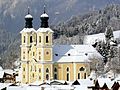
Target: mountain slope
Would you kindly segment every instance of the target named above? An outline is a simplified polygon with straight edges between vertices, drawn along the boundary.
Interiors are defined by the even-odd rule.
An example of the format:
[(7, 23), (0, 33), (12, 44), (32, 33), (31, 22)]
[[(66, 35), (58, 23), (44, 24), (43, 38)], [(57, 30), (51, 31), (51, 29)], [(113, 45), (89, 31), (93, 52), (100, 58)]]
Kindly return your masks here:
[(0, 25), (5, 29), (8, 31), (17, 32), (17, 33), (23, 28), (24, 24), (24, 18), (22, 18), (26, 15), (27, 11), (27, 7), (29, 6), (31, 10), (31, 13), (34, 17), (34, 26), (37, 30), (38, 29), (40, 22), (39, 18), (43, 11), (43, 9), (44, 1), (47, 6), (47, 8), (46, 8), (48, 13), (51, 18), (50, 19), (50, 23), (54, 24), (59, 22), (63, 21), (63, 22), (67, 20), (72, 16), (76, 16), (80, 14), (86, 13), (86, 12), (99, 9), (104, 7), (108, 4), (115, 3), (119, 4), (120, 2), (120, 0), (8, 0), (0, 0), (0, 21), (1, 19)]
[[(80, 15), (77, 14), (83, 12), (78, 10), (80, 9), (75, 9), (77, 13), (74, 12), (73, 14), (72, 9), (74, 11), (73, 6), (77, 4), (74, 3), (80, 4), (78, 0), (68, 0), (72, 3), (68, 2), (67, 6), (72, 7), (70, 11), (72, 11), (71, 12), (71, 15), (70, 12), (68, 14), (68, 9), (66, 10), (65, 11), (63, 7), (65, 7), (64, 4), (67, 3), (67, 0), (57, 0), (57, 2), (53, 2), (55, 0), (47, 0), (49, 4), (48, 7), (53, 7), (52, 6), (52, 3), (50, 5), (50, 1), (54, 3), (56, 4), (56, 8), (59, 8), (61, 7), (57, 4), (59, 4), (63, 5), (59, 10), (64, 10), (60, 12), (64, 12), (62, 15), (61, 13), (57, 15), (56, 14), (51, 12), (57, 12), (53, 10), (56, 9), (54, 8), (49, 8), (48, 12), (50, 17), (50, 22), (52, 22), (52, 19), (55, 24), (54, 20), (56, 20), (58, 24), (54, 25), (51, 26), (51, 27), (54, 31), (54, 44), (79, 44), (83, 43), (84, 34), (85, 35), (93, 34), (97, 33), (104, 32), (107, 25), (113, 26), (114, 30), (120, 30), (120, 5), (110, 5), (100, 10), (94, 10), (90, 12), (89, 10), (85, 11), (88, 12)], [(19, 31), (24, 28), (24, 18), (26, 9), (24, 9), (26, 7), (27, 9), (27, 5), (24, 4), (27, 3), (26, 0), (17, 1), (15, 0), (11, 0), (8, 2), (7, 2), (4, 0), (3, 2), (6, 6), (3, 7), (3, 9), (0, 9), (1, 11), (0, 18), (1, 22), (0, 23), (1, 27), (0, 32), (0, 58), (0, 65), (1, 65), (5, 68), (13, 68), (14, 61), (20, 58), (20, 38)], [(42, 9), (42, 5), (40, 6), (39, 5), (40, 4), (34, 4), (38, 1), (31, 1), (32, 4), (31, 5), (33, 8), (31, 12), (35, 18), (33, 22), (34, 22), (35, 29), (36, 28), (38, 28), (40, 23), (39, 16), (40, 16), (39, 11), (43, 11), (38, 9), (40, 8), (39, 7)], [(9, 6), (10, 4), (7, 5), (7, 3), (13, 3), (11, 2), (16, 1), (16, 3), (14, 4), (12, 4), (15, 8), (14, 9), (10, 9), (11, 6)], [(76, 16), (71, 17), (69, 20), (64, 20), (70, 17), (72, 15), (76, 15)], [(63, 22), (58, 22), (59, 20), (60, 17)], [(33, 7), (33, 4), (38, 5), (38, 6)], [(15, 33), (12, 32), (17, 32), (17, 36)], [(22, 9), (21, 11), (17, 9)], [(104, 1), (108, 2), (105, 0), (104, 0)], [(120, 1), (118, 0), (117, 0), (118, 2)], [(92, 3), (92, 2), (93, 1), (89, 2)], [(57, 17), (57, 19), (54, 18)], [(82, 9), (84, 8), (79, 8)], [(22, 10), (24, 11), (23, 13)], [(63, 16), (65, 15), (66, 17)], [(21, 6), (22, 4), (22, 8)], [(65, 14), (66, 12), (66, 16)]]

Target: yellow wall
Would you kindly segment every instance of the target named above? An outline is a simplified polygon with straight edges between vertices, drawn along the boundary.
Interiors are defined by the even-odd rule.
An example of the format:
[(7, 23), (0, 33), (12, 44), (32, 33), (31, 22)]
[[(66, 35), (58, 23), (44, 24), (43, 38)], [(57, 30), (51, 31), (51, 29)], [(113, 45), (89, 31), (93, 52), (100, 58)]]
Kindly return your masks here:
[(36, 56), (37, 61), (41, 61), (43, 59), (42, 55), (43, 57), (42, 52), (43, 54), (42, 49), (43, 48), (36, 48), (37, 52), (36, 50), (37, 56), (37, 58)]
[[(31, 44), (30, 42), (30, 36), (32, 36), (32, 39), (33, 43), (32, 44), (36, 44), (36, 37), (37, 37), (35, 32), (23, 32), (21, 35), (21, 43), (22, 45), (26, 45), (27, 46)], [(24, 41), (24, 35), (25, 37), (25, 44)]]
[[(49, 80), (53, 79), (53, 65), (51, 64), (44, 64), (44, 73), (43, 80), (46, 80), (46, 74), (49, 74)], [(49, 70), (49, 72), (46, 72), (47, 67)]]
[[(56, 67), (58, 71), (57, 74), (59, 80), (67, 80), (67, 74), (68, 72), (70, 76), (69, 81), (78, 79), (78, 73), (80, 73), (80, 79), (84, 79), (84, 73), (86, 73), (86, 78), (88, 76), (90, 72), (89, 67), (87, 63), (57, 63), (59, 64), (55, 64), (54, 67), (55, 68)], [(80, 71), (78, 70), (82, 67), (86, 68), (85, 69), (85, 71)], [(67, 71), (67, 66), (69, 69), (69, 71)]]
[[(42, 46), (51, 46), (52, 44), (52, 33), (50, 32), (51, 33), (39, 32), (37, 34), (37, 45)], [(50, 42), (46, 43), (46, 36), (48, 36), (48, 41)], [(39, 41), (39, 36), (41, 36), (41, 44)]]
[(44, 60), (47, 61), (52, 61), (52, 48), (46, 48), (42, 49), (44, 50)]

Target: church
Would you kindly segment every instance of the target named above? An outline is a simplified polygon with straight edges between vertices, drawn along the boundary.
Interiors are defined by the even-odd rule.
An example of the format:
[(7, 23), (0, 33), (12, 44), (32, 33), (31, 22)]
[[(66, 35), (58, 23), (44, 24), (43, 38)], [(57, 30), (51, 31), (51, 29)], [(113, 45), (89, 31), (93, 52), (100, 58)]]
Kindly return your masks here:
[(53, 38), (52, 36), (54, 32), (52, 29), (50, 29), (48, 22), (49, 18), (48, 14), (47, 14), (44, 9), (44, 13), (40, 16), (41, 21), (41, 25), (39, 29), (37, 30), (34, 29), (32, 23), (33, 18), (31, 14), (28, 11), (28, 13), (25, 17), (25, 25), (24, 29), (20, 31), (21, 37), (21, 46), (20, 44), (21, 52), (21, 83), (25, 84), (29, 84), (34, 82), (37, 81), (43, 82), (47, 80), (58, 80), (71, 81), (79, 79), (86, 79), (90, 74), (90, 63), (89, 56), (95, 55), (99, 55), (99, 54), (92, 45), (54, 45), (53, 42)]

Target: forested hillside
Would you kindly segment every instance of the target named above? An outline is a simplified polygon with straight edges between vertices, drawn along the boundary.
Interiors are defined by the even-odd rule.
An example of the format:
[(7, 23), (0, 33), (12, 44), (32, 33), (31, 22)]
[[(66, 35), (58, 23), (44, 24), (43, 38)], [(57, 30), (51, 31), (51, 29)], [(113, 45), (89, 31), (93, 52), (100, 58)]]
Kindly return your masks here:
[[(57, 40), (63, 40), (63, 39), (59, 39), (63, 36), (67, 38), (68, 37), (74, 37), (71, 39), (76, 38), (77, 38), (81, 41), (81, 38), (83, 41), (83, 36), (86, 35), (94, 34), (98, 33), (102, 33), (106, 30), (105, 29), (108, 25), (112, 26), (114, 30), (120, 30), (120, 5), (110, 5), (105, 8), (101, 10), (95, 11), (90, 12), (86, 14), (73, 17), (69, 20), (66, 22), (61, 23), (53, 27), (53, 29), (55, 32), (54, 37), (55, 39), (60, 38)], [(76, 43), (78, 44), (83, 42), (79, 42), (78, 41), (76, 42), (75, 40), (71, 40), (70, 44), (71, 43)], [(64, 42), (62, 41), (61, 43), (63, 42), (64, 45)], [(70, 39), (72, 38), (68, 38)], [(78, 37), (75, 37), (76, 36)]]
[[(120, 5), (115, 5), (115, 4), (113, 5), (109, 5), (103, 9), (99, 10), (94, 10), (81, 15), (77, 15), (72, 17), (68, 20), (64, 22), (61, 22), (55, 25), (51, 25), (51, 27), (54, 31), (54, 44), (82, 44), (83, 42), (84, 35), (88, 35), (93, 34), (104, 32), (106, 27), (109, 25), (113, 27), (114, 30), (120, 30)], [(0, 50), (1, 62), (0, 64), (5, 68), (13, 68), (14, 61), (18, 60), (20, 57), (20, 35), (18, 32), (17, 34), (11, 33), (5, 30), (1, 30), (3, 29), (1, 27), (0, 33), (3, 33), (1, 34), (0, 35), (1, 40), (0, 43)], [(24, 24), (24, 21), (23, 22)]]

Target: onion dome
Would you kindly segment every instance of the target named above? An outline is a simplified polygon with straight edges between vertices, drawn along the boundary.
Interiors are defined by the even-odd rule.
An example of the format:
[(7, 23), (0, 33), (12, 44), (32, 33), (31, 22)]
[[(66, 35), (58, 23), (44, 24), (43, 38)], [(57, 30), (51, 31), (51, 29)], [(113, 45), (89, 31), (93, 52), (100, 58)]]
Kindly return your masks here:
[(28, 7), (28, 13), (25, 17), (25, 22), (26, 20), (25, 24), (25, 28), (33, 28), (32, 23), (33, 18), (31, 14), (30, 16), (29, 9)]
[(44, 13), (40, 16), (41, 22), (41, 28), (48, 28), (49, 27), (48, 22), (49, 16), (46, 14), (45, 7), (44, 5)]

